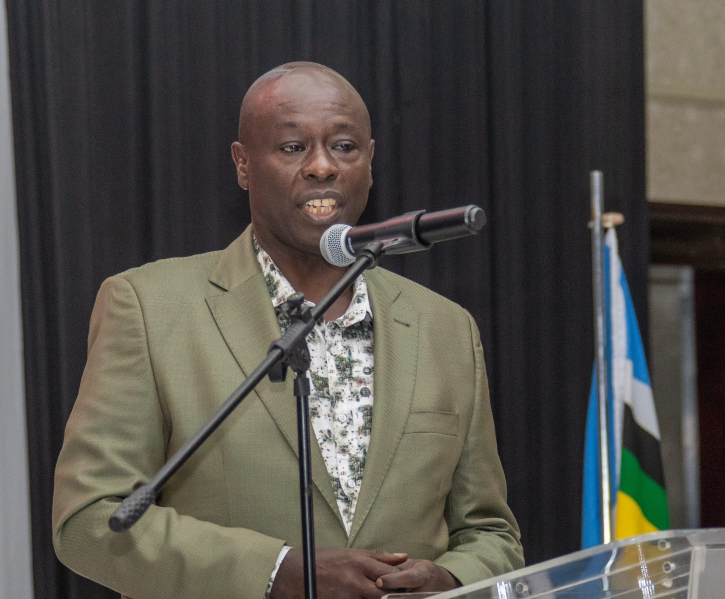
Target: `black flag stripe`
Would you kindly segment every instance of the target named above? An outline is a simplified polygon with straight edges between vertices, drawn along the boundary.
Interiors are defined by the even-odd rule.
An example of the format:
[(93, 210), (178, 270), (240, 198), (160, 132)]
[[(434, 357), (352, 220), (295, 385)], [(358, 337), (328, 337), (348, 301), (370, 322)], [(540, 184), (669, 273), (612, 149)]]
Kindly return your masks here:
[(628, 404), (624, 404), (624, 416), (622, 446), (631, 452), (638, 461), (642, 470), (651, 478), (664, 488), (664, 480), (660, 450), (660, 445), (658, 440), (638, 425), (634, 418), (632, 410)]

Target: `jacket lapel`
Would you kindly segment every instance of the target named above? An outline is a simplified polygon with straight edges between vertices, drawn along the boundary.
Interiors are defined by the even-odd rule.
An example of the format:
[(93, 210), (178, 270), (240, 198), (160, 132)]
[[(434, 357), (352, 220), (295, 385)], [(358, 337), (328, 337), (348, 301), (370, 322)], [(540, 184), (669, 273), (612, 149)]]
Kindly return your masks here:
[[(209, 280), (222, 289), (223, 293), (210, 295), (206, 300), (217, 326), (245, 376), (249, 375), (266, 356), (270, 344), (281, 335), (263, 275), (253, 250), (251, 226), (223, 252), (215, 269)], [(298, 456), (296, 405), (293, 393), (293, 373), (289, 372), (285, 384), (271, 383), (267, 377), (258, 384), (254, 391), (263, 403), (293, 451)], [(313, 481), (342, 524), (330, 479), (315, 435), (311, 433), (311, 461)]]
[(373, 314), (374, 330), (374, 394), (372, 430), (369, 450), (366, 459), (361, 488), (348, 541), (348, 547), (352, 544), (372, 506), (388, 471), (406, 425), (412, 404), (418, 355), (418, 313), (406, 300), (399, 289), (392, 286), (392, 280), (382, 273), (371, 270), (366, 276)]

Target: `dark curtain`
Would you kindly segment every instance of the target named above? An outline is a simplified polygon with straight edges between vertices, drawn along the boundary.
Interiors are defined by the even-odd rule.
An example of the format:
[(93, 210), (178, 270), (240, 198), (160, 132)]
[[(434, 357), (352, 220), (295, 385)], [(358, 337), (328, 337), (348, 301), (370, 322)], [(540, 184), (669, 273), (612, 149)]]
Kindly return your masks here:
[(642, 3), (638, 1), (415, 0), (186, 2), (181, 0), (120, 0), (116, 2), (54, 2), (50, 0), (7, 0), (20, 233), (36, 596), (49, 599), (115, 596), (65, 570), (53, 556), (50, 525), (53, 468), (84, 365), (88, 322), (96, 291), (104, 277), (151, 260), (225, 247), (250, 221), (245, 194), (237, 187), (229, 147), (235, 138), (238, 107), (244, 90), (259, 74), (284, 61), (307, 59), (322, 62), (343, 73), (359, 90), (370, 108), (376, 145), (373, 194), (364, 218), (367, 223), (420, 207), (432, 210), (478, 202), (488, 213), (489, 225), (479, 237), (437, 246), (432, 252), (387, 260), (385, 264), (459, 302), (476, 316), (486, 348), (500, 451), (509, 482), (509, 501), (520, 523), (529, 564), (578, 549), (581, 475), (585, 413), (593, 354), (589, 235), (589, 170), (604, 170), (607, 209), (623, 211), (628, 222), (619, 229), (621, 250), (641, 322), (645, 323), (648, 217), (644, 185), (644, 136)]

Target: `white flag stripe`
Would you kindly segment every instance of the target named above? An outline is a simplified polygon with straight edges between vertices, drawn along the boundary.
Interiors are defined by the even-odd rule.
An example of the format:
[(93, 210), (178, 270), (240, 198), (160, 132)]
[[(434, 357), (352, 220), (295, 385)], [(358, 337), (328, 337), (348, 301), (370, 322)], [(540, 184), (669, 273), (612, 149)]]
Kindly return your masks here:
[(631, 392), (625, 396), (625, 401), (631, 408), (633, 413), (634, 419), (641, 428), (658, 440), (660, 439), (660, 433), (657, 420), (652, 390), (650, 386), (635, 378), (632, 378)]

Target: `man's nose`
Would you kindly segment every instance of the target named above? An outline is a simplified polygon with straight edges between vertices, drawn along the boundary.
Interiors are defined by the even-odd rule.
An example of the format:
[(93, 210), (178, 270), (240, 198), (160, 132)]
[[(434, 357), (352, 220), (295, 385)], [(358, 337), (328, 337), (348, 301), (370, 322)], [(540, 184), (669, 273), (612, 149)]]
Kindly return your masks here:
[(337, 162), (328, 148), (324, 147), (316, 147), (310, 149), (302, 172), (304, 179), (314, 179), (322, 181), (336, 178), (339, 173)]

